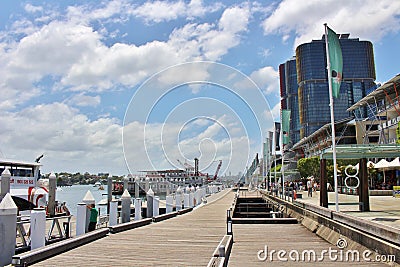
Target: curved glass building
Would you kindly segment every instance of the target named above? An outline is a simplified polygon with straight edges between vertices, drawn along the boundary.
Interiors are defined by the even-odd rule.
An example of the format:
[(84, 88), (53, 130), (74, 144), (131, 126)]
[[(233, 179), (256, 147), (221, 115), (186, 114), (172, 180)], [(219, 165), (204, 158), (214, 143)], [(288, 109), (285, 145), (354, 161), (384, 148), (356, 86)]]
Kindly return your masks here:
[[(296, 60), (298, 99), (298, 108), (300, 139), (308, 136), (330, 121), (329, 95), (327, 78), (326, 61), (325, 41), (324, 37), (320, 40), (313, 40), (312, 42), (299, 45), (296, 49)], [(341, 84), (339, 98), (334, 98), (334, 109), (335, 121), (341, 120), (352, 116), (353, 115), (345, 110), (351, 106), (366, 95), (366, 90), (374, 86), (376, 77), (374, 60), (373, 47), (372, 43), (368, 41), (361, 41), (357, 38), (349, 38), (349, 34), (338, 35), (342, 50), (343, 60), (343, 80)]]
[(300, 139), (300, 129), (301, 127), (299, 119), (298, 94), (297, 76), (296, 67), (296, 59), (295, 57), (285, 62), (279, 66), (280, 81), (281, 107), (283, 109), (287, 109), (291, 110), (290, 126), (289, 133), (291, 143), (293, 144), (297, 143)]

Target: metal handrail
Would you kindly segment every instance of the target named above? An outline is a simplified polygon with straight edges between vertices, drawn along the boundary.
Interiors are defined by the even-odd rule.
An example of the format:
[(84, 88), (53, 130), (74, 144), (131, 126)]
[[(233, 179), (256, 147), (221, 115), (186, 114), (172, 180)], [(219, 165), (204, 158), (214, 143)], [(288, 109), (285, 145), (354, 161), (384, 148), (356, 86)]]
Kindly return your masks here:
[[(71, 220), (72, 214), (67, 216), (63, 216), (51, 217), (46, 218), (46, 225), (50, 224), (49, 229), (45, 237), (45, 243), (47, 244), (52, 243), (66, 239), (71, 237), (70, 230)], [(31, 241), (30, 236), (30, 221), (29, 217), (25, 216), (18, 216), (16, 226), (16, 253), (24, 251), (31, 249), (30, 248)]]

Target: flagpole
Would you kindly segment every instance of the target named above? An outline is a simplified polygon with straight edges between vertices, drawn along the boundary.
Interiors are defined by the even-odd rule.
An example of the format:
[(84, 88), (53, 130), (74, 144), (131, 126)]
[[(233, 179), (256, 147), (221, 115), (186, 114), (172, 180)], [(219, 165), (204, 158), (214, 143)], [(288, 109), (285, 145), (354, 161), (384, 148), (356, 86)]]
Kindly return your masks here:
[[(277, 178), (276, 174), (277, 176), (276, 166), (277, 162), (276, 161), (276, 147), (275, 145), (274, 152), (274, 185), (276, 188), (277, 189), (278, 189), (277, 184)], [(276, 132), (275, 133), (276, 135)]]
[(279, 193), (277, 183), (277, 173), (276, 168), (277, 164), (276, 159), (276, 133), (277, 135), (276, 127), (276, 123), (274, 123), (274, 186), (277, 191), (276, 192), (279, 197)]
[(282, 187), (283, 199), (287, 200), (286, 199), (285, 191), (284, 174), (284, 152), (283, 145), (284, 147), (283, 134), (283, 127), (282, 129), (283, 123), (283, 112), (281, 109), (281, 128), (280, 135), (281, 145), (280, 149), (281, 153), (281, 162), (282, 160), (281, 171)]
[[(269, 183), (269, 188), (268, 186), (270, 193), (272, 190), (272, 179), (271, 174), (272, 158), (272, 150), (271, 152), (269, 147), (268, 149), (269, 161), (268, 167)], [(269, 141), (272, 142), (272, 140)]]
[(338, 184), (337, 173), (336, 152), (336, 142), (335, 131), (334, 110), (333, 100), (332, 83), (332, 78), (330, 62), (329, 50), (328, 41), (328, 36), (327, 23), (324, 24), (325, 28), (325, 41), (326, 49), (327, 63), (328, 79), (329, 93), (330, 101), (331, 125), (332, 147), (333, 159), (334, 173), (334, 177), (335, 199), (335, 208), (337, 212), (339, 211), (338, 198)]

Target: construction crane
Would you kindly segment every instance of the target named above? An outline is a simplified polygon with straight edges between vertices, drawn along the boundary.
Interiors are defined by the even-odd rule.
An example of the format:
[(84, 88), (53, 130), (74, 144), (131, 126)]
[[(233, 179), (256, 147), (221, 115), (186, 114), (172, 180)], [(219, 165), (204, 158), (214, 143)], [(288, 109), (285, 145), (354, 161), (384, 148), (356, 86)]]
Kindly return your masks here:
[(176, 160), (184, 167), (187, 172), (194, 172), (194, 170), (195, 168), (189, 164), (185, 162), (186, 163), (182, 163), (179, 159)]
[(219, 160), (219, 163), (216, 170), (215, 174), (213, 178), (213, 180), (216, 180), (219, 172), (222, 165), (222, 160)]
[[(208, 174), (207, 173), (203, 173), (199, 171), (197, 170), (199, 169), (195, 170), (197, 169), (190, 164), (186, 162), (184, 163), (182, 163), (178, 158), (177, 160), (185, 169), (187, 173), (196, 175), (196, 171), (198, 172), (197, 175), (200, 176), (208, 176)], [(196, 160), (195, 158), (195, 162), (196, 164)], [(198, 165), (198, 161), (197, 159), (197, 163)]]

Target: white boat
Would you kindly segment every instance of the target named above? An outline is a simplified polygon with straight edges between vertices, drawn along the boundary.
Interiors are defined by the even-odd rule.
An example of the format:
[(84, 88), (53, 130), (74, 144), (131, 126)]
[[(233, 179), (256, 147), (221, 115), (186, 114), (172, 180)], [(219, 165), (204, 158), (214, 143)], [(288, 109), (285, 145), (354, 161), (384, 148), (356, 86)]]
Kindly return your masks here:
[(102, 183), (101, 182), (97, 182), (92, 186), (94, 187), (98, 187), (102, 186)]
[[(37, 162), (32, 163), (8, 159), (0, 159), (0, 175), (7, 167), (11, 174), (10, 181), (10, 193), (19, 210), (29, 210), (38, 207), (46, 207), (48, 199), (48, 179), (40, 179), (40, 170), (41, 164)], [(1, 175), (0, 180), (1, 182)]]

